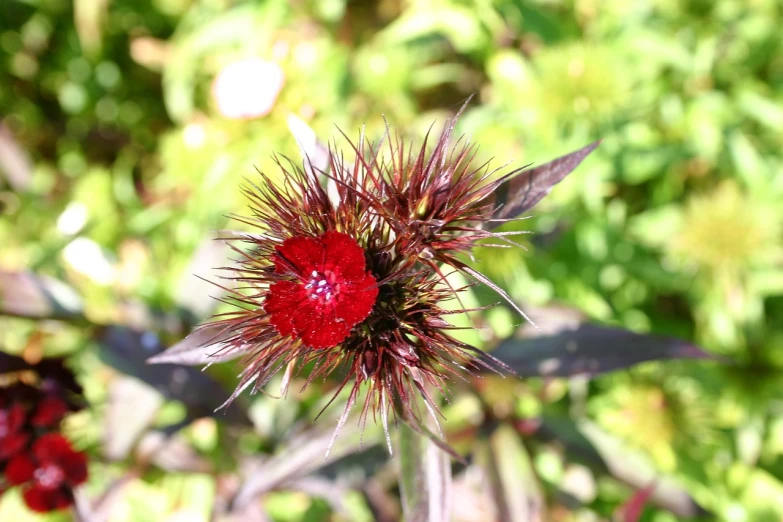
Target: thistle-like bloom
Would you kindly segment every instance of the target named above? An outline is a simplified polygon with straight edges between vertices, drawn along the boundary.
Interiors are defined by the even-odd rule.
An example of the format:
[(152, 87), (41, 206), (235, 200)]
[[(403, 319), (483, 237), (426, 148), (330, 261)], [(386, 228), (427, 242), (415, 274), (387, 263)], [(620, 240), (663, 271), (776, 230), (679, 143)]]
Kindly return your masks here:
[(260, 389), (277, 373), (285, 368), (284, 392), (292, 376), (307, 363), (314, 363), (307, 382), (342, 369), (339, 391), (349, 384), (351, 389), (340, 426), (359, 396), (363, 383), (369, 385), (361, 416), (379, 413), (385, 426), (390, 413), (419, 420), (416, 395), (421, 395), (430, 414), (438, 410), (430, 391), (446, 392), (446, 379), (471, 369), (507, 370), (501, 362), (450, 335), (444, 302), (457, 299), (464, 288), (454, 288), (447, 279), (449, 272), (459, 271), (474, 280), (491, 286), (521, 312), (501, 289), (464, 262), (478, 240), (493, 238), (503, 246), (514, 246), (507, 233), (492, 232), (495, 223), (514, 217), (537, 202), (596, 146), (586, 147), (567, 163), (552, 163), (561, 170), (542, 172), (544, 183), (531, 174), (511, 198), (506, 190), (506, 206), (500, 211), (501, 185), (518, 170), (501, 177), (484, 165), (474, 166), (475, 147), (461, 141), (451, 147), (452, 119), (432, 148), (425, 142), (418, 150), (410, 150), (401, 139), (387, 136), (386, 145), (369, 145), (362, 136), (350, 146), (353, 159), (347, 162), (342, 154), (331, 150), (328, 163), (322, 171), (306, 161), (304, 167), (277, 161), (283, 175), (279, 184), (261, 172), (260, 183), (244, 189), (251, 203), (252, 217), (234, 217), (254, 230), (223, 235), (238, 256), (237, 265), (228, 268), (225, 278), (235, 283), (222, 286), (235, 309), (217, 316), (152, 362), (213, 362), (244, 356), (241, 383), (229, 401), (245, 388)]

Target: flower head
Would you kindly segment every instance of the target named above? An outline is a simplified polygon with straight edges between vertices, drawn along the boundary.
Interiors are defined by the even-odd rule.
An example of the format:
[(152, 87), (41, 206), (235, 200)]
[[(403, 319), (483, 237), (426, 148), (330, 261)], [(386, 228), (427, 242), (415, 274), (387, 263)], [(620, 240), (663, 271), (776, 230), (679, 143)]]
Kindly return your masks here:
[(10, 461), (5, 471), (5, 478), (10, 485), (22, 486), (23, 498), (30, 509), (39, 512), (47, 512), (67, 507), (73, 503), (73, 488), (85, 482), (87, 478), (87, 469), (86, 456), (74, 450), (66, 438), (58, 434), (51, 433), (41, 436), (33, 445), (29, 454), (18, 455)]
[[(452, 146), (453, 119), (431, 147), (426, 141), (416, 150), (399, 138), (386, 137), (386, 143), (378, 146), (366, 142), (363, 135), (350, 145), (351, 159), (332, 149), (323, 172), (308, 162), (303, 166), (277, 161), (283, 175), (279, 184), (261, 172), (260, 183), (245, 188), (252, 216), (234, 218), (252, 228), (253, 232), (230, 232), (223, 236), (238, 256), (237, 265), (227, 268), (225, 278), (236, 284), (223, 286), (234, 309), (215, 317), (178, 345), (154, 358), (152, 362), (177, 362), (179, 353), (193, 349), (222, 360), (239, 355), (245, 357), (240, 385), (229, 401), (247, 387), (257, 390), (267, 384), (273, 375), (285, 368), (284, 393), (292, 375), (308, 363), (314, 363), (307, 382), (342, 369), (338, 392), (349, 385), (350, 391), (340, 426), (356, 401), (365, 382), (368, 389), (361, 416), (379, 413), (385, 425), (389, 413), (419, 421), (416, 395), (421, 395), (430, 414), (438, 411), (431, 390), (446, 393), (448, 377), (480, 367), (497, 371), (508, 370), (499, 360), (450, 336), (445, 302), (459, 299), (464, 288), (454, 288), (447, 276), (456, 270), (479, 282), (489, 284), (515, 307), (508, 295), (463, 260), (479, 240), (494, 239), (502, 246), (516, 245), (506, 234), (490, 231), (498, 213), (495, 191), (518, 170), (499, 177), (485, 165), (474, 165), (475, 148), (462, 140)], [(523, 187), (530, 197), (516, 202), (502, 217), (512, 217), (531, 201), (536, 201), (593, 149), (593, 144), (541, 185), (531, 176)]]

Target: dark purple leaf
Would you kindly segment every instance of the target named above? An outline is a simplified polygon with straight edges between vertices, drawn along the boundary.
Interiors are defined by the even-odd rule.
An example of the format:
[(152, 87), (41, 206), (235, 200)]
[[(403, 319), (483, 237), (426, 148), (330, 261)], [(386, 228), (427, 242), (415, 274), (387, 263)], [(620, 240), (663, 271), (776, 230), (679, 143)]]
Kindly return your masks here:
[(236, 401), (232, 407), (215, 412), (230, 394), (222, 385), (213, 379), (209, 375), (194, 368), (170, 364), (148, 365), (147, 360), (150, 356), (162, 351), (164, 347), (158, 337), (152, 332), (140, 332), (120, 326), (108, 326), (100, 329), (96, 334), (96, 339), (101, 345), (100, 357), (107, 364), (152, 386), (169, 399), (178, 400), (184, 403), (191, 419), (207, 416), (217, 416), (228, 423), (239, 424), (249, 424), (249, 419)]
[(8, 372), (15, 372), (30, 369), (31, 365), (24, 360), (23, 358), (0, 351), (0, 374)]
[(621, 329), (582, 324), (576, 329), (559, 332), (555, 334), (521, 339), (515, 338), (505, 339), (491, 354), (507, 365), (522, 377), (542, 376), (549, 377), (567, 377), (579, 375), (592, 376), (615, 370), (627, 368), (646, 361), (666, 359), (710, 359), (714, 357), (692, 344), (679, 339), (645, 334), (640, 334)]
[(236, 358), (242, 355), (242, 351), (237, 349), (228, 349), (224, 342), (233, 335), (230, 331), (226, 331), (226, 327), (222, 325), (206, 324), (198, 327), (181, 341), (172, 346), (163, 352), (149, 358), (147, 362), (151, 364), (167, 363), (185, 365), (200, 365), (228, 361)]
[(78, 408), (81, 401), (76, 398), (82, 394), (82, 388), (77, 382), (72, 371), (66, 367), (64, 358), (44, 358), (35, 363), (29, 363), (20, 357), (0, 351), (0, 375), (7, 372), (32, 371), (36, 373), (40, 381), (40, 389), (48, 393), (55, 393), (68, 399), (74, 409)]
[(83, 320), (81, 299), (71, 287), (62, 282), (50, 277), (36, 275), (28, 271), (11, 272), (5, 271), (0, 271), (0, 314), (35, 319)]
[[(499, 206), (492, 217), (498, 220), (513, 219), (533, 207), (550, 192), (553, 186), (570, 174), (601, 142), (597, 141), (578, 150), (540, 166), (524, 170), (501, 185), (495, 193), (495, 204)], [(502, 221), (488, 223), (490, 229), (501, 225)]]

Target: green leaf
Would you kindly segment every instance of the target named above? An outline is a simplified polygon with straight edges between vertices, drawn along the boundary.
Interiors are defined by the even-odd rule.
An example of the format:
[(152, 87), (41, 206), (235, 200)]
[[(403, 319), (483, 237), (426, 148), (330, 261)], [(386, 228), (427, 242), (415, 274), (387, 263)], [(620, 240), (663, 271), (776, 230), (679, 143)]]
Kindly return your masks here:
[(542, 490), (535, 473), (530, 457), (521, 442), (519, 435), (509, 426), (499, 426), (489, 437), (488, 441), (481, 443), (480, 452), (484, 454), (483, 463), (488, 472), (490, 485), (498, 515), (498, 520), (505, 522), (528, 520), (546, 520), (545, 503)]

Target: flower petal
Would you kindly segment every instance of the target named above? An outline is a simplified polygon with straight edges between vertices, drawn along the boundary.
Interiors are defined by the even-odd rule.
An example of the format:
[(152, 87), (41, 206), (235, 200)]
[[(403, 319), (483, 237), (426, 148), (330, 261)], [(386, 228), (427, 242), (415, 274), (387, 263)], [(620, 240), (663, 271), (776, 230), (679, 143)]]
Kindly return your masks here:
[(39, 437), (33, 445), (32, 452), (36, 459), (40, 462), (59, 462), (60, 458), (75, 453), (69, 441), (62, 435), (55, 433), (49, 433)]
[(345, 286), (337, 297), (336, 309), (338, 318), (353, 326), (367, 317), (371, 311), (376, 301), (379, 292), (374, 278), (368, 272), (363, 278)]
[(55, 396), (47, 396), (40, 401), (37, 408), (30, 421), (34, 426), (45, 427), (53, 427), (59, 424), (59, 423), (68, 411), (68, 406), (63, 400)]
[(324, 249), (319, 239), (310, 237), (294, 237), (286, 240), (282, 245), (276, 247), (276, 254), (274, 257), (274, 261), (276, 272), (306, 277), (308, 277), (313, 270), (319, 271), (322, 269), (324, 257)]
[(18, 455), (9, 462), (5, 470), (5, 477), (9, 484), (16, 485), (20, 485), (30, 481), (33, 479), (36, 466), (29, 456), (25, 455)]
[(69, 506), (73, 503), (73, 495), (69, 490), (59, 489), (51, 491), (35, 487), (31, 487), (23, 490), (23, 497), (27, 506), (34, 512), (44, 513), (65, 508)]
[(319, 238), (325, 250), (325, 263), (322, 270), (331, 270), (339, 274), (345, 281), (350, 281), (364, 278), (366, 269), (366, 263), (364, 250), (358, 244), (355, 239), (345, 234), (337, 232), (328, 232)]
[(308, 300), (303, 285), (288, 281), (279, 281), (270, 286), (264, 305), (264, 311), (270, 315), (270, 321), (281, 335), (291, 335), (294, 331), (294, 319), (301, 311), (302, 302)]

